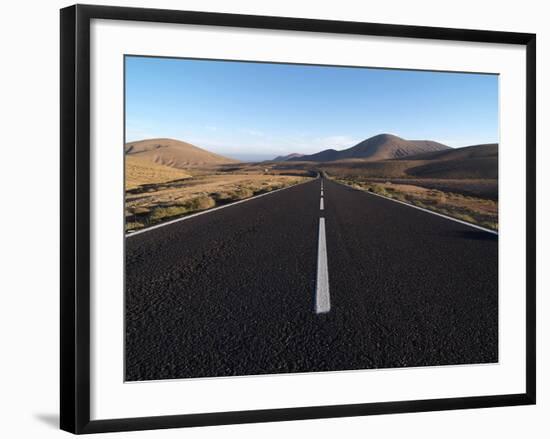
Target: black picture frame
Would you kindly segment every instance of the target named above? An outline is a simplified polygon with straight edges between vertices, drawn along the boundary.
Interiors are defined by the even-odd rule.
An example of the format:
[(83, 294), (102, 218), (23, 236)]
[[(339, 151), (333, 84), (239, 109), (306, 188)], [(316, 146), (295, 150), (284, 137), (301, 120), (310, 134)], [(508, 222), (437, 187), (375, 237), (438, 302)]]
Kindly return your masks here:
[[(77, 434), (152, 429), (337, 417), (536, 404), (536, 323), (535, 319), (536, 195), (535, 155), (536, 139), (536, 34), (352, 22), (185, 11), (83, 5), (74, 5), (61, 10), (60, 72), (61, 100), (60, 126), (61, 134), (61, 275), (60, 423), (61, 429)], [(526, 46), (526, 156), (527, 160), (526, 259), (527, 276), (526, 293), (526, 392), (517, 394), (309, 407), (214, 413), (188, 414), (120, 419), (90, 420), (90, 147), (90, 23), (91, 19), (121, 20), (315, 32), (511, 44)]]

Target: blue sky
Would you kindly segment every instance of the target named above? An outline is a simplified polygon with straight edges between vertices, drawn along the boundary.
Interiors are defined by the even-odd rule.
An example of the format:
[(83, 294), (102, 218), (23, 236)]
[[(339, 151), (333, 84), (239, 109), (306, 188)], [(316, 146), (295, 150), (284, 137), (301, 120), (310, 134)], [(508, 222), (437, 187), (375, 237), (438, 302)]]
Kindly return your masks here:
[(456, 147), (482, 143), (498, 142), (498, 77), (494, 75), (431, 72), (379, 69), (334, 67), (136, 57), (126, 57), (126, 141), (157, 137), (176, 138), (220, 154), (250, 160), (295, 152), (312, 153), (329, 148), (344, 149), (378, 133), (391, 133), (409, 139), (431, 139)]

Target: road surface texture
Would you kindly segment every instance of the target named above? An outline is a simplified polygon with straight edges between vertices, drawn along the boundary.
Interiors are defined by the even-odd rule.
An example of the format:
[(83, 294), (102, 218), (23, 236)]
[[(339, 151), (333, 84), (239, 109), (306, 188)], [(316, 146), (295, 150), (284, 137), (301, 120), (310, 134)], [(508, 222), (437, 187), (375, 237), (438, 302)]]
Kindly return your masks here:
[(310, 182), (126, 238), (126, 377), (128, 381), (380, 368), (488, 363), (498, 361), (498, 236), (323, 179)]

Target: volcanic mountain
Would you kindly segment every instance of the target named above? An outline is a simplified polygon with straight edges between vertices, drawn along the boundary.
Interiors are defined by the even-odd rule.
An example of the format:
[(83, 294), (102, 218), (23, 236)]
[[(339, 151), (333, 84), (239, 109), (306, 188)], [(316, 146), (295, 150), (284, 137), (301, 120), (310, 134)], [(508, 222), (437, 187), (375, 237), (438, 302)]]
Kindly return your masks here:
[(303, 156), (303, 154), (295, 153), (291, 153), (291, 154), (280, 156), (275, 157), (272, 161), (287, 161), (295, 158), (299, 158)]
[[(404, 179), (483, 180), (498, 180), (498, 143), (476, 145), (459, 148), (428, 152), (395, 159), (373, 161), (364, 159), (349, 159), (334, 161), (328, 161), (317, 165), (321, 169), (331, 174), (338, 175), (353, 175), (368, 178)], [(304, 162), (295, 164), (307, 166)]]
[(380, 134), (363, 141), (354, 146), (344, 150), (339, 151), (332, 149), (328, 149), (315, 154), (290, 159), (290, 161), (312, 161), (321, 162), (350, 159), (367, 159), (371, 161), (394, 159), (429, 152), (447, 150), (452, 148), (437, 142), (428, 140), (407, 140), (391, 134)]
[(178, 140), (162, 138), (150, 139), (126, 143), (125, 148), (125, 154), (137, 157), (158, 164), (175, 168), (183, 169), (191, 166), (214, 165), (237, 162), (237, 161), (205, 150), (191, 144)]

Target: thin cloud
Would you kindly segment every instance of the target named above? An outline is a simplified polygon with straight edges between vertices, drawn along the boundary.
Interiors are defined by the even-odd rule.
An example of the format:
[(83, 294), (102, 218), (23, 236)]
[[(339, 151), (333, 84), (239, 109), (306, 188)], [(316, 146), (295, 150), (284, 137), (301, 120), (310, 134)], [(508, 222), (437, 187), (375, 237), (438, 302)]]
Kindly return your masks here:
[(262, 132), (257, 130), (244, 128), (240, 130), (243, 133), (252, 136), (260, 137), (264, 137), (266, 135)]
[[(277, 155), (293, 153), (302, 153), (306, 154), (318, 152), (327, 149), (335, 149), (339, 150), (348, 148), (360, 142), (362, 139), (356, 137), (344, 135), (314, 136), (308, 135), (286, 136), (279, 137), (252, 130), (246, 130), (251, 135), (242, 137), (238, 136), (231, 136), (223, 139), (204, 136), (191, 137), (188, 139), (182, 139), (190, 142), (198, 146), (217, 152), (223, 151), (227, 153), (243, 154), (273, 154)], [(254, 131), (255, 135), (251, 134), (250, 131)]]

